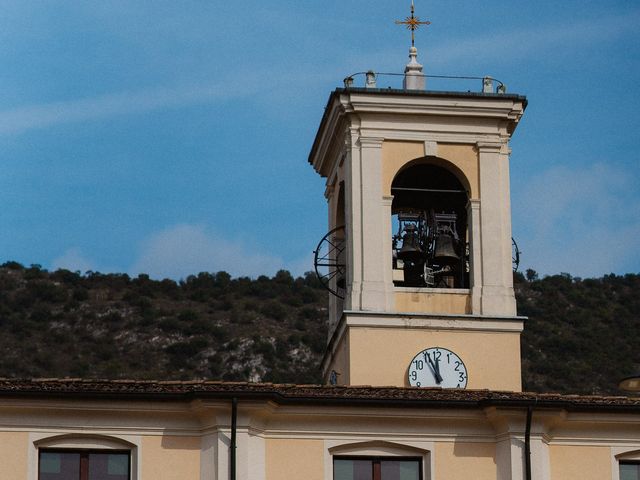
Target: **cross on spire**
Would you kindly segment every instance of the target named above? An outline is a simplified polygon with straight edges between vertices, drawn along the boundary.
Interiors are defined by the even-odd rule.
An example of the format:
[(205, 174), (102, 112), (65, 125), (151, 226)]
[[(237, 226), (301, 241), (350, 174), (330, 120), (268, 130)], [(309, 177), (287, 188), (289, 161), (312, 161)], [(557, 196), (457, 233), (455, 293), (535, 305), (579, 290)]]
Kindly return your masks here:
[(429, 21), (422, 21), (417, 17), (414, 16), (414, 4), (413, 0), (411, 2), (411, 16), (406, 18), (404, 21), (400, 21), (396, 20), (394, 24), (401, 25), (406, 25), (406, 28), (411, 30), (411, 35), (412, 47), (416, 46), (415, 45), (415, 37), (414, 33), (416, 29), (418, 29), (420, 25), (429, 25), (432, 23)]

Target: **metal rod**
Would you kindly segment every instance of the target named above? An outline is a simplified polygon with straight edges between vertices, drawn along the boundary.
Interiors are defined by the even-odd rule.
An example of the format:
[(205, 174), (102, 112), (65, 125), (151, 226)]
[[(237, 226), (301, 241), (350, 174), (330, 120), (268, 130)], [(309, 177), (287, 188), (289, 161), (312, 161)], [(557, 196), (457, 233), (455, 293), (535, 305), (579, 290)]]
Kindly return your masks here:
[[(469, 76), (456, 76), (446, 75), (418, 74), (415, 76), (420, 76), (426, 78), (455, 79), (468, 80), (484, 80), (485, 77)], [(375, 72), (377, 76), (383, 75), (384, 76), (403, 76), (406, 74), (402, 73)], [(353, 77), (362, 75), (366, 75), (367, 72), (356, 72), (348, 77)], [(504, 85), (504, 83), (499, 80), (495, 78), (491, 77), (493, 81), (494, 81), (500, 85)]]
[(230, 453), (230, 480), (236, 480), (236, 458), (237, 428), (237, 416), (238, 400), (235, 396), (232, 399), (231, 432)]
[(528, 405), (527, 409), (525, 437), (524, 458), (525, 457), (525, 480), (531, 480), (532, 476), (531, 471), (531, 460), (530, 439), (532, 416), (533, 408)]
[(391, 190), (410, 191), (428, 192), (439, 193), (466, 193), (466, 191), (464, 190), (436, 189), (430, 189), (414, 188), (396, 187), (392, 187)]

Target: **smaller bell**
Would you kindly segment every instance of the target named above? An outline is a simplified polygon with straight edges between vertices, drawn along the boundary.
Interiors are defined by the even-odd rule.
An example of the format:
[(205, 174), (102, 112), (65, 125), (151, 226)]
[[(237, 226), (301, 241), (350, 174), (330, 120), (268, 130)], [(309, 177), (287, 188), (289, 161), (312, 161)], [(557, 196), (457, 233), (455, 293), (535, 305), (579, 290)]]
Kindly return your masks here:
[(411, 224), (409, 224), (404, 227), (404, 233), (402, 237), (402, 246), (397, 255), (400, 260), (411, 262), (416, 262), (424, 255), (420, 247), (418, 233), (415, 226)]

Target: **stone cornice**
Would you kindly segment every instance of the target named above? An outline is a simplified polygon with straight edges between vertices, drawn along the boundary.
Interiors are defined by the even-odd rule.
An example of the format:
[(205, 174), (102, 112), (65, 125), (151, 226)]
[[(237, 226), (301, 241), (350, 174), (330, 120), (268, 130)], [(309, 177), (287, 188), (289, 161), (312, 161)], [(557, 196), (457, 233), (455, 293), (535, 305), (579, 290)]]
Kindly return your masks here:
[(362, 136), (358, 138), (357, 144), (363, 148), (381, 148), (385, 138), (377, 137), (368, 137)]
[(340, 133), (349, 124), (353, 122), (363, 129), (367, 123), (367, 137), (375, 136), (386, 139), (394, 137), (395, 129), (407, 131), (407, 116), (415, 116), (416, 132), (420, 130), (422, 123), (419, 119), (426, 116), (441, 118), (442, 122), (437, 131), (419, 132), (415, 140), (444, 141), (452, 141), (470, 143), (481, 141), (498, 139), (513, 132), (526, 106), (526, 98), (515, 95), (472, 94), (464, 92), (412, 92), (396, 90), (337, 89), (330, 97), (309, 156), (309, 161), (318, 173), (326, 177), (332, 168), (328, 163), (336, 161), (331, 153), (336, 148), (332, 145), (341, 137)]

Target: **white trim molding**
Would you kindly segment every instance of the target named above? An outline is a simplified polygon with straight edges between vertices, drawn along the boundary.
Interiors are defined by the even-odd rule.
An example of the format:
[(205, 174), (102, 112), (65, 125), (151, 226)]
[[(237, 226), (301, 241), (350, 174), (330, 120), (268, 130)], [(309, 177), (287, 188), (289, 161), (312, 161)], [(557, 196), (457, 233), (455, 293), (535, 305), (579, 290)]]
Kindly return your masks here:
[(340, 455), (357, 456), (382, 457), (419, 457), (422, 458), (423, 480), (437, 480), (433, 478), (434, 466), (433, 453), (434, 447), (433, 442), (423, 441), (411, 441), (407, 442), (394, 440), (368, 440), (364, 441), (360, 438), (354, 438), (335, 440), (325, 440), (324, 459), (324, 464), (325, 480), (333, 480), (333, 458)]
[(98, 433), (83, 433), (63, 431), (57, 433), (47, 432), (33, 432), (29, 434), (29, 442), (27, 480), (38, 480), (38, 450), (44, 448), (86, 449), (105, 450), (128, 450), (130, 454), (131, 468), (131, 480), (142, 480), (141, 463), (139, 459), (141, 452), (141, 437), (136, 435), (106, 435)]

